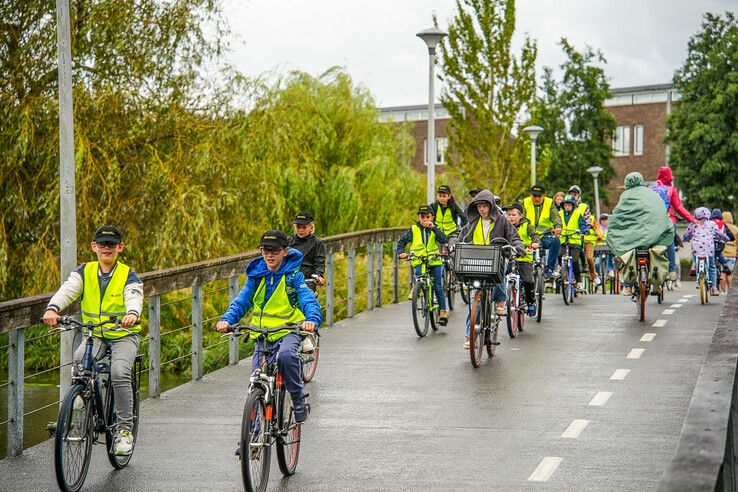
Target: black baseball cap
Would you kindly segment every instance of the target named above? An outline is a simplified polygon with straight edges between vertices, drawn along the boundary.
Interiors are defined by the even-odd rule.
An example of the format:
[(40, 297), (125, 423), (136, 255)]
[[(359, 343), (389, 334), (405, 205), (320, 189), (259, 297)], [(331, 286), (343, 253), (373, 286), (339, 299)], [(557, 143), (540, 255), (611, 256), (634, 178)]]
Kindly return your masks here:
[(283, 248), (288, 246), (289, 242), (287, 235), (281, 231), (277, 230), (266, 230), (261, 237), (260, 241), (259, 246), (265, 246), (272, 247)]
[(120, 230), (116, 227), (112, 225), (103, 225), (95, 231), (94, 241), (99, 243), (104, 242), (111, 242), (117, 244), (122, 243), (122, 236)]
[(469, 195), (473, 198), (474, 197), (480, 192), (483, 190), (480, 188), (475, 188), (469, 191)]
[(293, 221), (293, 224), (307, 225), (313, 222), (314, 218), (312, 213), (308, 211), (300, 211), (298, 213)]
[(451, 194), (451, 190), (449, 186), (447, 185), (442, 185), (438, 187), (437, 192), (438, 193), (442, 193)]
[(427, 205), (423, 205), (419, 207), (417, 214), (422, 215), (428, 214), (430, 215), (434, 215), (434, 214), (431, 208)]
[(506, 207), (505, 206), (505, 210), (515, 209), (519, 211), (522, 215), (524, 212), (523, 206), (519, 203), (516, 202)]
[(530, 194), (536, 196), (541, 196), (545, 194), (545, 189), (543, 185), (539, 183), (536, 183), (536, 184), (532, 186), (530, 190)]

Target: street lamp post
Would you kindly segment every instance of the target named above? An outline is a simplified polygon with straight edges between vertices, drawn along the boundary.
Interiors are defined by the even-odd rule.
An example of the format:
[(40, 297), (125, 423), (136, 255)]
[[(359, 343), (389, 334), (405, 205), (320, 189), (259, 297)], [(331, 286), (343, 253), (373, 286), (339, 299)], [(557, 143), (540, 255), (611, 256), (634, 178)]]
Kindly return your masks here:
[(539, 126), (529, 126), (523, 129), (529, 136), (531, 140), (531, 186), (536, 185), (536, 142), (537, 138), (542, 131), (543, 133), (543, 128)]
[(435, 176), (436, 154), (435, 129), (435, 104), (434, 81), (435, 50), (440, 41), (448, 34), (436, 27), (432, 27), (416, 34), (427, 44), (429, 55), (429, 94), (428, 117), (427, 148), (427, 161), (428, 165), (427, 176), (427, 203), (433, 203), (435, 196)]
[(598, 175), (604, 170), (598, 166), (594, 166), (587, 169), (588, 172), (593, 175), (594, 181), (594, 189), (595, 197), (596, 215), (598, 221), (601, 214), (600, 205), (598, 185)]

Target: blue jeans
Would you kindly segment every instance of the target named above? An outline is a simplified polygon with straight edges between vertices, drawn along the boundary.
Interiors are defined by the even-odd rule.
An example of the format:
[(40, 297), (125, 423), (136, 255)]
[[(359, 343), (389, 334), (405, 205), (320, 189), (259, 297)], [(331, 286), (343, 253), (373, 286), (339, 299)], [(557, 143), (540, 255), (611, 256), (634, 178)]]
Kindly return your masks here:
[[(503, 288), (504, 284), (500, 283), (495, 286), (492, 293), (492, 302), (502, 302), (507, 300), (506, 294)], [(468, 339), (470, 332), (470, 325), (471, 305), (476, 294), (477, 290), (473, 289), (469, 291), (469, 310), (466, 321), (466, 333), (465, 335)], [(479, 311), (476, 316), (479, 317)], [(494, 310), (494, 304), (493, 307)]]
[(545, 271), (549, 274), (553, 272), (556, 266), (561, 246), (561, 243), (559, 238), (552, 234), (546, 234), (541, 237), (541, 245), (543, 249), (548, 250), (548, 254), (545, 267)]
[[(294, 401), (301, 399), (305, 396), (303, 392), (304, 386), (301, 374), (301, 361), (299, 349), (302, 339), (301, 335), (290, 333), (275, 342), (267, 342), (268, 349), (273, 351), (267, 360), (269, 364), (273, 363), (276, 358), (280, 374), (282, 375), (285, 387), (292, 396)], [(263, 348), (263, 341), (259, 340), (256, 345), (252, 360), (252, 372), (261, 365), (261, 356)]]
[[(674, 240), (672, 238), (672, 243), (668, 246), (667, 251), (667, 256), (669, 263), (669, 272), (674, 272), (676, 268), (676, 248)], [(676, 225), (674, 225), (674, 234), (676, 234)]]
[[(443, 265), (438, 265), (429, 267), (430, 273), (433, 279), (433, 285), (436, 296), (437, 303), (440, 310), (445, 311), (446, 309), (446, 301), (445, 294), (443, 290)], [(415, 275), (416, 277), (422, 274), (422, 265), (415, 266)]]

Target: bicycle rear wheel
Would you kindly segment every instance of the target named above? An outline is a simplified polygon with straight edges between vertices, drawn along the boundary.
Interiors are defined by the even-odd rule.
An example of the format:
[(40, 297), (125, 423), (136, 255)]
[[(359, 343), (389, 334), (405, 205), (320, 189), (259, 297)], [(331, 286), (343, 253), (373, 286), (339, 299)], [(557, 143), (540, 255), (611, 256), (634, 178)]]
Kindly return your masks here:
[(485, 331), (483, 326), (486, 319), (486, 314), (487, 293), (481, 290), (477, 290), (471, 302), (470, 315), (469, 351), (472, 365), (476, 368), (480, 365), (485, 342), (484, 331)]
[(640, 277), (639, 282), (639, 295), (637, 301), (638, 309), (639, 321), (644, 321), (645, 317), (645, 310), (647, 294), (647, 285), (644, 279)]
[(707, 288), (707, 284), (706, 279), (704, 274), (700, 273), (698, 281), (699, 287), (701, 304), (707, 304), (709, 301), (709, 289)]
[(301, 434), (301, 424), (297, 423), (295, 420), (292, 398), (284, 388), (280, 393), (279, 402), (279, 409), (278, 421), (283, 435), (277, 440), (276, 451), (277, 459), (280, 470), (284, 476), (290, 476), (294, 474), (298, 462)]
[(444, 279), (444, 290), (447, 300), (447, 309), (450, 311), (454, 309), (455, 291), (456, 285), (455, 285), (453, 273), (447, 268), (443, 277)]
[(131, 431), (133, 438), (133, 447), (130, 454), (126, 456), (115, 456), (115, 443), (116, 425), (117, 417), (114, 408), (114, 393), (111, 382), (108, 391), (109, 397), (107, 401), (108, 428), (106, 430), (106, 446), (108, 459), (111, 465), (116, 469), (121, 469), (126, 467), (132, 458), (137, 436), (140, 405), (140, 398), (135, 381), (132, 381), (133, 401), (133, 427)]
[(518, 324), (519, 320), (518, 313), (518, 303), (517, 288), (513, 282), (508, 282), (506, 308), (507, 312), (506, 321), (508, 333), (510, 338), (515, 338), (518, 333)]
[(315, 347), (312, 353), (301, 353), (302, 362), (301, 367), (301, 373), (303, 381), (306, 383), (312, 380), (317, 369), (319, 355), (320, 341), (320, 337), (315, 336)]
[(76, 384), (69, 389), (64, 398), (58, 414), (55, 435), (54, 457), (56, 477), (59, 488), (63, 491), (75, 492), (81, 489), (86, 477), (90, 462), (93, 440), (93, 402), (85, 399), (84, 394), (86, 388), (84, 384)]
[(562, 260), (562, 264), (560, 280), (560, 289), (565, 305), (569, 305), (569, 287), (570, 283), (569, 272), (569, 260)]
[(412, 301), (412, 306), (413, 320), (416, 333), (419, 337), (423, 337), (427, 335), (429, 322), (429, 315), (427, 294), (424, 282), (417, 280), (413, 288)]
[(540, 322), (542, 318), (542, 311), (544, 294), (545, 286), (545, 280), (542, 273), (539, 268), (535, 280), (536, 311), (536, 322)]
[(427, 314), (427, 318), (429, 319), (430, 325), (433, 331), (438, 331), (438, 323), (437, 318), (439, 314), (438, 300), (434, 289), (432, 285), (427, 287), (428, 298), (429, 302)]
[(496, 314), (492, 314), (490, 309), (489, 314), (490, 321), (488, 322), (488, 326), (490, 326), (486, 331), (486, 335), (485, 342), (488, 356), (493, 357), (496, 351), (496, 348), (498, 344), (498, 335), (500, 319)]
[(469, 293), (467, 289), (463, 283), (459, 283), (459, 291), (463, 302), (467, 305), (468, 305), (470, 301), (469, 298)]
[(266, 407), (265, 394), (263, 388), (255, 387), (249, 394), (244, 409), (242, 424), (240, 446), (240, 455), (242, 478), (245, 490), (249, 492), (262, 492), (266, 489), (270, 468), (270, 448), (268, 444), (270, 423), (266, 417)]

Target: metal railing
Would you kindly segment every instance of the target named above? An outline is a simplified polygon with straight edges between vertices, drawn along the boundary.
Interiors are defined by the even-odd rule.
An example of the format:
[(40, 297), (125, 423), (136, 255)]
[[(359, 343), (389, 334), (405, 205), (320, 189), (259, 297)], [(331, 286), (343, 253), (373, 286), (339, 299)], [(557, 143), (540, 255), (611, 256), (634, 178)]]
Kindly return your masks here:
[(703, 362), (682, 429), (676, 452), (659, 485), (658, 491), (738, 491), (738, 406), (736, 373), (738, 366), (738, 285), (734, 284), (728, 293), (713, 337)]
[[(239, 357), (238, 345), (235, 339), (203, 346), (203, 324), (213, 322), (216, 318), (203, 319), (203, 286), (221, 280), (228, 280), (227, 288), (211, 289), (207, 295), (228, 289), (230, 301), (240, 292), (239, 277), (248, 263), (259, 256), (258, 250), (240, 254), (146, 273), (140, 276), (144, 285), (144, 293), (148, 301), (148, 315), (144, 318), (148, 326), (148, 336), (140, 340), (148, 342), (148, 397), (158, 397), (161, 393), (161, 371), (163, 366), (190, 357), (192, 380), (200, 380), (203, 375), (203, 352), (229, 343), (228, 358), (229, 364), (237, 364)], [(325, 311), (324, 326), (333, 326), (336, 305), (346, 303), (348, 318), (356, 314), (356, 289), (358, 278), (367, 275), (367, 310), (382, 306), (382, 289), (384, 270), (384, 243), (392, 243), (392, 252), (406, 228), (388, 228), (362, 231), (322, 238), (326, 247), (325, 298), (323, 305)], [(24, 417), (59, 404), (59, 401), (24, 412), (25, 380), (44, 373), (65, 368), (71, 364), (71, 354), (63, 354), (59, 366), (29, 375), (24, 375), (26, 329), (38, 324), (53, 292), (0, 303), (0, 334), (9, 333), (9, 342), (5, 347), (8, 357), (8, 382), (0, 386), (8, 388), (8, 418), (0, 423), (7, 426), (7, 456), (21, 455), (24, 448)], [(191, 345), (189, 352), (166, 361), (161, 361), (161, 338), (186, 329), (191, 331)], [(161, 319), (162, 306), (190, 301), (190, 324), (162, 332)], [(399, 302), (399, 268), (397, 256), (392, 254), (392, 301)], [(336, 253), (346, 252), (341, 261), (347, 261), (347, 276), (335, 279)], [(357, 251), (366, 248), (367, 272), (356, 273)], [(191, 296), (162, 302), (162, 295), (189, 288)], [(347, 298), (335, 299), (335, 293), (338, 282), (345, 283)], [(65, 310), (65, 314), (77, 313), (80, 306), (76, 303)], [(34, 340), (48, 336), (42, 335), (28, 340)]]

